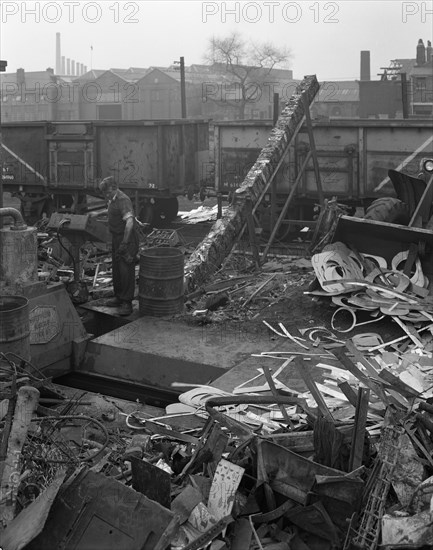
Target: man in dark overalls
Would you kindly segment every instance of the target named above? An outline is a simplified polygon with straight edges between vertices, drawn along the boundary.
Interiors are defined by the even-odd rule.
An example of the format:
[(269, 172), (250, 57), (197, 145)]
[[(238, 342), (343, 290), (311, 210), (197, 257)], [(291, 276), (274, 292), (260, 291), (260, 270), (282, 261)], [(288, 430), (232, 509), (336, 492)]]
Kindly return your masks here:
[(107, 306), (119, 308), (119, 314), (125, 316), (132, 314), (132, 301), (134, 297), (135, 283), (135, 262), (139, 247), (138, 236), (136, 230), (132, 203), (129, 197), (119, 189), (114, 177), (110, 176), (101, 181), (99, 188), (108, 202), (108, 225), (112, 238), (112, 266), (114, 297), (106, 302)]

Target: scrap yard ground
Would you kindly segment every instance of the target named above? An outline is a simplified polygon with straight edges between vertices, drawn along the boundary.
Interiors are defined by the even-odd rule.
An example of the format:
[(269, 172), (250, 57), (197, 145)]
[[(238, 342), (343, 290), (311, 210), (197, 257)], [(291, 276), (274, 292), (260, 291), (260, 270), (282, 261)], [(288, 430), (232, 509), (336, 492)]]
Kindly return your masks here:
[[(217, 218), (217, 206), (208, 203), (151, 232), (142, 230), (136, 268), (137, 294), (132, 315), (123, 318), (104, 301), (113, 294), (109, 240), (89, 241), (87, 235), (103, 233), (90, 214), (70, 218), (68, 227), (59, 213), (39, 222), (30, 256), (38, 259), (33, 279), (20, 287), (31, 305), (32, 324), (20, 347), (0, 355), (1, 488), (0, 501), (0, 532), (5, 550), (89, 549), (156, 550), (365, 550), (433, 547), (433, 240), (431, 203), (433, 180), (414, 180), (422, 198), (412, 202), (406, 225), (397, 221), (347, 215), (347, 208), (323, 194), (308, 108), (320, 86), (314, 76), (305, 77), (279, 117), (257, 159)], [(283, 213), (271, 227), (259, 227), (256, 208), (269, 193), (271, 220), (275, 215), (277, 174), (291, 144), (305, 121), (310, 149), (292, 188), (297, 185), (308, 162), (312, 158), (319, 209), (317, 222), (278, 241)], [(150, 277), (141, 261), (157, 249), (160, 257), (185, 259), (182, 269), (173, 271), (166, 266)], [(87, 237), (73, 260), (63, 253), (62, 238), (75, 240), (72, 226)], [(28, 229), (17, 212), (8, 238)], [(379, 205), (382, 211), (403, 201), (392, 197)], [(164, 288), (162, 316), (158, 283), (175, 280)], [(287, 213), (293, 194), (291, 190), (282, 211)], [(181, 295), (169, 294), (180, 281)]]

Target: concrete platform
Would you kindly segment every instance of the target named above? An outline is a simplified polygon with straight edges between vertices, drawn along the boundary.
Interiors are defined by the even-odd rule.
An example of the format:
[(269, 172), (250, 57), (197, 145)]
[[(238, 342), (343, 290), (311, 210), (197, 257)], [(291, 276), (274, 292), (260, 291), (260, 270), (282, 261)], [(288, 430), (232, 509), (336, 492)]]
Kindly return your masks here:
[(133, 299), (132, 304), (133, 310), (130, 316), (123, 316), (119, 315), (119, 307), (110, 307), (105, 305), (107, 301), (112, 298), (101, 298), (99, 299), (90, 301), (80, 306), (82, 308), (96, 313), (101, 314), (107, 315), (111, 317), (118, 317), (124, 319), (125, 323), (133, 321), (139, 318), (139, 310), (138, 299)]
[[(275, 350), (282, 351), (293, 351), (290, 341), (279, 338), (275, 339), (270, 331), (262, 324), (247, 328), (243, 323), (217, 324), (198, 326), (152, 317), (142, 317), (90, 341), (83, 362), (76, 371), (152, 386), (171, 388), (172, 383), (197, 384), (209, 384), (234, 367), (240, 368), (244, 376), (253, 376), (258, 373), (256, 369), (264, 364), (275, 364), (275, 360), (251, 357), (252, 354)], [(187, 391), (186, 386), (179, 391)]]

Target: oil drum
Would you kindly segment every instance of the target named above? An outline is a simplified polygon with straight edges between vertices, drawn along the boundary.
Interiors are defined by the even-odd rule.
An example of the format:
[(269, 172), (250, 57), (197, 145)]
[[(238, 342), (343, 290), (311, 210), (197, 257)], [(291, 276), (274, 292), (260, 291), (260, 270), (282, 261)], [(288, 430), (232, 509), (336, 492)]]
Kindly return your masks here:
[[(14, 353), (26, 360), (30, 360), (30, 336), (29, 313), (29, 302), (25, 297), (13, 295), (0, 295), (0, 352), (5, 353)], [(14, 360), (12, 356), (10, 360)]]
[(141, 316), (167, 316), (183, 312), (184, 298), (184, 257), (182, 252), (176, 248), (168, 247), (155, 247), (143, 251), (140, 255), (139, 290), (139, 311)]

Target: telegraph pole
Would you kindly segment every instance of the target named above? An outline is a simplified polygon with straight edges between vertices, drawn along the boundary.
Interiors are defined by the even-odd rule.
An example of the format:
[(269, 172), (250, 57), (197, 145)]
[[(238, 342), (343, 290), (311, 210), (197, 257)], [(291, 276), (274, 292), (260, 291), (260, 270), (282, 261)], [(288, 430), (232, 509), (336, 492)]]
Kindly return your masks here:
[(408, 100), (408, 89), (407, 74), (405, 73), (401, 73), (401, 80), (402, 102), (402, 108), (403, 118), (406, 119), (409, 117)]
[[(1, 125), (2, 121), (1, 114), (1, 105), (0, 107), (0, 208), (4, 207), (3, 206), (3, 161), (2, 134)], [(7, 61), (3, 60), (0, 60), (0, 72), (5, 72), (7, 65)], [(3, 225), (2, 219), (0, 216), (0, 229)]]
[(181, 87), (181, 117), (183, 118), (187, 118), (186, 101), (186, 97), (185, 76), (185, 72), (184, 57), (180, 57), (180, 65)]

